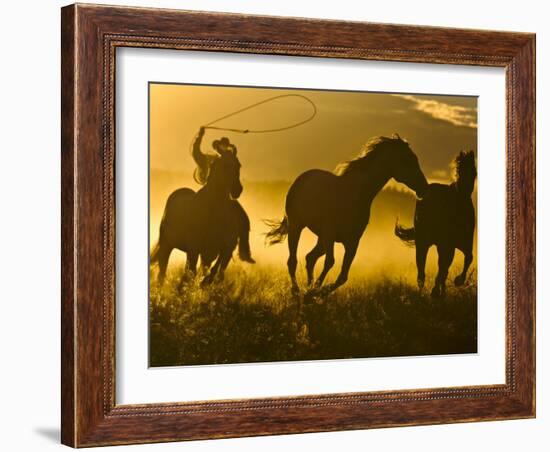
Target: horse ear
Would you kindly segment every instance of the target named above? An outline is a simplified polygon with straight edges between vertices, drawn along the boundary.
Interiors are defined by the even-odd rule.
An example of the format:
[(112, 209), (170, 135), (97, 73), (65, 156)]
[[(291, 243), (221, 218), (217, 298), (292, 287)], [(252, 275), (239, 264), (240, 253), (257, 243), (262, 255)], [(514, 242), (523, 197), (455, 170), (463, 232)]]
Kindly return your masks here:
[(401, 138), (397, 132), (394, 133), (392, 138), (401, 140)]

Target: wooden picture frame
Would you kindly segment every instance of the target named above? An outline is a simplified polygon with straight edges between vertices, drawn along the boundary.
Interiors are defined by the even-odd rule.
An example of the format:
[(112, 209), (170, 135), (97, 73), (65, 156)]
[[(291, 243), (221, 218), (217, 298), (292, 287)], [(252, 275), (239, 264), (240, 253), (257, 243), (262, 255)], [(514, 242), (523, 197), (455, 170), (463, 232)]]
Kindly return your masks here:
[[(62, 413), (62, 443), (75, 447), (341, 430), (476, 421), (529, 418), (535, 416), (535, 34), (288, 18), (152, 9), (83, 5), (76, 4), (62, 8)], [(116, 405), (115, 400), (115, 150), (114, 117), (115, 50), (119, 47), (138, 47), (375, 60), (504, 67), (506, 76), (506, 383), (499, 385), (319, 395), (312, 396), (135, 405)]]

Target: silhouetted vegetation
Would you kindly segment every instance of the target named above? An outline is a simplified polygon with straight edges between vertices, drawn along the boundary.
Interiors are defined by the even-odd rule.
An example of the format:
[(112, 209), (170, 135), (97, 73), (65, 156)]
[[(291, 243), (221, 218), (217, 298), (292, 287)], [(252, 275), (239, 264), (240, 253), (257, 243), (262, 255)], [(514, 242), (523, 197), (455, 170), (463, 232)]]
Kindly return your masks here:
[[(445, 298), (434, 300), (428, 292), (417, 290), (413, 274), (402, 275), (402, 279), (353, 279), (346, 285), (325, 298), (311, 298), (291, 295), (288, 277), (283, 267), (255, 266), (253, 271), (236, 264), (227, 272), (226, 279), (205, 289), (200, 289), (200, 278), (185, 284), (180, 293), (177, 288), (181, 273), (170, 272), (162, 290), (154, 284), (151, 288), (150, 315), (150, 365), (161, 366), (352, 358), (406, 356), (442, 354), (473, 353), (477, 352), (477, 290), (475, 284), (457, 288), (449, 287)], [(470, 281), (477, 281), (473, 274)]]

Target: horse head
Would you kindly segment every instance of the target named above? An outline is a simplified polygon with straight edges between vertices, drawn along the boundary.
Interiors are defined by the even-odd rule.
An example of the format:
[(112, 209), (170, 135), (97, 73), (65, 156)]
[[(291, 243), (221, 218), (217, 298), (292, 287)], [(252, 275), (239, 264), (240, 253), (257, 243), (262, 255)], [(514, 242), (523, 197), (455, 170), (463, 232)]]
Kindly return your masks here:
[(395, 133), (393, 137), (388, 139), (388, 143), (393, 151), (389, 155), (391, 160), (392, 172), (392, 177), (397, 181), (406, 185), (411, 189), (415, 191), (418, 197), (422, 198), (428, 186), (428, 183), (420, 167), (417, 156), (412, 150), (407, 142), (399, 137), (400, 136)]
[(469, 152), (462, 151), (458, 154), (453, 163), (454, 169), (454, 177), (456, 186), (459, 192), (464, 194), (467, 196), (471, 196), (477, 175), (474, 150), (467, 151)]
[(217, 189), (223, 194), (229, 194), (233, 199), (237, 199), (242, 193), (243, 187), (240, 181), (240, 171), (241, 165), (237, 157), (237, 150), (236, 146), (230, 143), (228, 139), (224, 137), (220, 140), (214, 140), (213, 147), (220, 156), (213, 163), (209, 175), (207, 183)]

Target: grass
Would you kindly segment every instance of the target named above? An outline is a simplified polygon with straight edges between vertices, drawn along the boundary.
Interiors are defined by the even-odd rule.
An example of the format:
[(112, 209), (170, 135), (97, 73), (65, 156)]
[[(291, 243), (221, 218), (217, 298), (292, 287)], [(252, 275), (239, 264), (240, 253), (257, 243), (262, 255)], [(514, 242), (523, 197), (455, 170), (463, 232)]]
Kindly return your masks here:
[(152, 283), (150, 298), (150, 366), (164, 366), (331, 359), (473, 353), (477, 352), (477, 290), (475, 284), (456, 289), (450, 283), (445, 299), (432, 299), (426, 289), (422, 293), (412, 284), (413, 278), (391, 279), (386, 278), (353, 280), (326, 298), (310, 300), (291, 295), (287, 275), (283, 269), (256, 266), (246, 268), (232, 264), (226, 275), (225, 281), (216, 283), (207, 289), (200, 288), (199, 280), (188, 282), (179, 293), (177, 287), (180, 275), (172, 272), (162, 289)]

